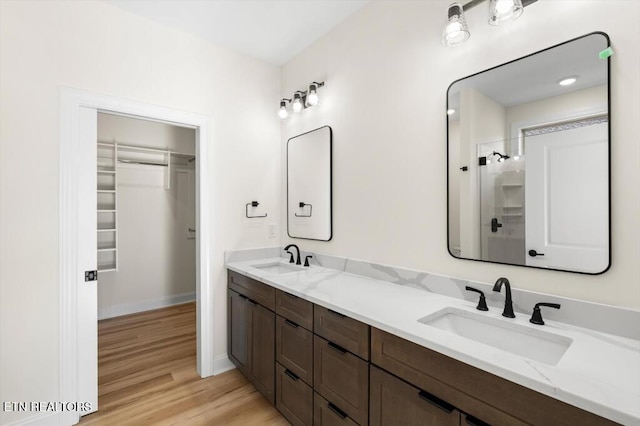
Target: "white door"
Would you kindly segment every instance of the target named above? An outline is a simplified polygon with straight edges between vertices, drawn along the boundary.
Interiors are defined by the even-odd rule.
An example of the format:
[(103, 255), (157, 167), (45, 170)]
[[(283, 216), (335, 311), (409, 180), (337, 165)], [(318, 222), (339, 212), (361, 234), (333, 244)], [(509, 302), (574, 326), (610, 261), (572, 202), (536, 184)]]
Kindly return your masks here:
[(97, 125), (97, 109), (81, 107), (79, 118), (79, 164), (77, 164), (78, 188), (78, 239), (77, 243), (78, 255), (78, 268), (79, 280), (77, 292), (77, 306), (78, 324), (77, 328), (78, 350), (78, 401), (91, 403), (91, 411), (85, 411), (80, 414), (85, 415), (97, 410), (98, 396), (97, 331), (97, 281), (85, 281), (85, 271), (97, 271)]
[[(567, 130), (525, 137), (526, 169), (525, 175), (526, 253), (527, 265), (596, 273), (605, 271), (609, 262), (608, 122)], [(530, 254), (531, 249), (539, 253), (535, 257)]]

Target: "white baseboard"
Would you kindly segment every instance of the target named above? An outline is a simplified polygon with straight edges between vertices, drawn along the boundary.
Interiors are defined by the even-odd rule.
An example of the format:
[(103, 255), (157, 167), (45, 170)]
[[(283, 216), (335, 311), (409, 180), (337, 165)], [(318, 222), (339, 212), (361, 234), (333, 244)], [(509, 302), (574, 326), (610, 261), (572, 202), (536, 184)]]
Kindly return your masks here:
[(217, 356), (214, 360), (213, 369), (213, 375), (217, 375), (236, 368), (234, 364), (230, 361), (227, 354)]
[(98, 320), (106, 319), (125, 315), (157, 309), (174, 305), (182, 304), (196, 300), (196, 292), (188, 292), (190, 293), (185, 293), (161, 297), (153, 299), (149, 299), (139, 302), (116, 305), (110, 307), (98, 309)]
[(47, 412), (38, 414), (19, 420), (9, 423), (5, 424), (5, 426), (57, 426), (62, 424), (62, 420), (63, 416), (61, 412)]

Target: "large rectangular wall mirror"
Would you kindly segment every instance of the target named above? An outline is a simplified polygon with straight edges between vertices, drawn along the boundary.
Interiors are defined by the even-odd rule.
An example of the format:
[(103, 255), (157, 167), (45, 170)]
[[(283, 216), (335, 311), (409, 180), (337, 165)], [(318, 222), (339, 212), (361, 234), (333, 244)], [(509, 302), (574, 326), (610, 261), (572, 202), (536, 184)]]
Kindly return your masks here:
[(287, 229), (289, 237), (307, 239), (327, 241), (332, 238), (332, 129), (328, 125), (294, 137), (288, 140), (287, 145)]
[(604, 273), (610, 266), (610, 191), (609, 50), (610, 42), (607, 34), (595, 32), (456, 81), (449, 87), (447, 96), (448, 140), (448, 250), (456, 258), (592, 274)]

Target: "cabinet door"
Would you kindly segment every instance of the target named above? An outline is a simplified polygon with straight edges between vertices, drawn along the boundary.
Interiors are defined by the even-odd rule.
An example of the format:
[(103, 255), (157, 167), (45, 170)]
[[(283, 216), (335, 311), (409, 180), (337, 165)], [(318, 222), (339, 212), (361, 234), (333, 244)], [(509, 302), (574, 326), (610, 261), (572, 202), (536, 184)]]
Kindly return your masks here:
[(369, 372), (368, 363), (332, 342), (327, 341), (314, 335), (314, 390), (341, 409), (345, 413), (359, 424), (366, 425), (368, 417), (369, 381)]
[(314, 392), (314, 426), (357, 426), (357, 424), (351, 419), (338, 407), (325, 399), (318, 394)]
[(251, 306), (248, 302), (247, 298), (229, 289), (228, 292), (228, 346), (229, 358), (245, 376), (249, 376), (250, 348), (251, 342), (249, 338), (250, 332), (250, 326)]
[(460, 426), (460, 412), (448, 403), (412, 386), (384, 371), (372, 366), (371, 370), (370, 405), (370, 426), (378, 425), (419, 426), (423, 425), (438, 426)]
[(291, 321), (276, 315), (276, 360), (299, 377), (310, 386), (313, 382), (313, 334), (309, 331)]
[(273, 405), (275, 401), (275, 313), (256, 303), (248, 299), (249, 304), (251, 304), (251, 327), (250, 338), (251, 342), (250, 355), (250, 377), (254, 385), (265, 397)]
[(293, 426), (313, 426), (313, 390), (296, 375), (290, 370), (277, 363), (276, 368), (276, 407), (287, 419)]

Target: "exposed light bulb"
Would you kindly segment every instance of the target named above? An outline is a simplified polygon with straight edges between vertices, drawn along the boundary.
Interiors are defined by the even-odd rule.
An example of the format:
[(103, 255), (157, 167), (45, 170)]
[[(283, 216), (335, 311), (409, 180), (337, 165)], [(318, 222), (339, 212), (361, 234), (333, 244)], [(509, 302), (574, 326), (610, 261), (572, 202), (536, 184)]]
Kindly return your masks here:
[(463, 13), (463, 6), (459, 3), (455, 3), (449, 6), (447, 22), (444, 28), (442, 36), (442, 44), (448, 47), (454, 47), (466, 41), (470, 36)]
[(490, 5), (490, 9), (489, 24), (494, 25), (498, 25), (515, 20), (522, 14), (523, 10), (522, 0), (491, 0)]
[(447, 111), (447, 115), (451, 115), (455, 113), (455, 109), (448, 109)]
[(286, 103), (284, 100), (280, 102), (280, 107), (278, 112), (278, 116), (282, 119), (284, 120), (285, 119), (288, 117), (288, 112), (286, 108)]
[(520, 157), (521, 156), (515, 155), (513, 158), (514, 161), (519, 161)]
[(300, 95), (301, 94), (297, 93), (295, 95), (294, 93), (294, 98), (292, 104), (292, 108), (295, 113), (297, 113), (301, 112), (304, 106)]
[(309, 87), (309, 89), (307, 97), (307, 104), (310, 106), (314, 106), (318, 104), (319, 102), (319, 98), (317, 94), (317, 85), (312, 83)]

